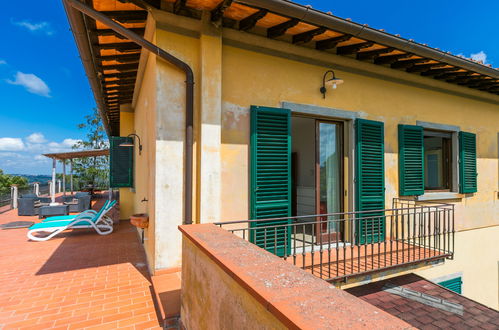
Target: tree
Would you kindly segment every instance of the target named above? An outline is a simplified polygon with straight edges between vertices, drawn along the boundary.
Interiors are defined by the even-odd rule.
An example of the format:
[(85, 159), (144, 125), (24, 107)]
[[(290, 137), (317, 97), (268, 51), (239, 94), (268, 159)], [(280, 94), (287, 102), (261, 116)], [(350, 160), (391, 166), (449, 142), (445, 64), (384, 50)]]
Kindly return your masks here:
[[(91, 157), (76, 159), (73, 160), (74, 185), (79, 189), (86, 185), (91, 184), (95, 186), (104, 188), (108, 186), (109, 178), (109, 156), (99, 156), (97, 157)], [(108, 148), (109, 144), (102, 122), (97, 109), (93, 109), (92, 114), (85, 116), (85, 122), (78, 125), (79, 129), (88, 131), (87, 132), (85, 139), (78, 141), (73, 147), (73, 149), (83, 150), (102, 149)]]
[(23, 177), (4, 174), (3, 170), (0, 169), (0, 194), (2, 195), (10, 193), (11, 185), (16, 184), (18, 185), (19, 189), (24, 189), (29, 187), (28, 180), (28, 179)]

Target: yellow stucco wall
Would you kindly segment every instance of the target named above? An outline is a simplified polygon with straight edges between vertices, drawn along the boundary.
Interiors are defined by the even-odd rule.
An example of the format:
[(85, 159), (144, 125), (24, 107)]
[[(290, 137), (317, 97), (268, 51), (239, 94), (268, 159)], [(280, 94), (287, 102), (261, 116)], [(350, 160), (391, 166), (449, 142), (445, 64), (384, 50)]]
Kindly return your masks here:
[(242, 286), (229, 275), (202, 250), (188, 239), (184, 238), (183, 245), (182, 286), (189, 289), (182, 290), (181, 305), (182, 324), (188, 329), (287, 329), (280, 321), (266, 309), (265, 305), (258, 301), (248, 292), (248, 288)]
[[(398, 147), (397, 124), (415, 124), (420, 121), (459, 126), (461, 130), (476, 133), (478, 150), (478, 193), (454, 202), (456, 209), (456, 229), (461, 230), (499, 225), (499, 167), (498, 156), (499, 108), (497, 104), (463, 96), (467, 93), (478, 95), (475, 91), (390, 69), (353, 60), (351, 70), (338, 70), (334, 65), (326, 66), (264, 53), (235, 47), (222, 42), (220, 72), (213, 70), (213, 65), (219, 65), (218, 60), (203, 61), (203, 51), (217, 44), (217, 40), (203, 46), (203, 27), (198, 21), (172, 16), (167, 27), (162, 25), (156, 31), (156, 41), (159, 46), (191, 65), (195, 76), (195, 174), (194, 215), (197, 222), (207, 221), (202, 214), (220, 214), (220, 220), (248, 219), (249, 106), (254, 105), (280, 107), (284, 101), (358, 112), (364, 118), (383, 121), (385, 126), (386, 204), (390, 206), (393, 197), (398, 197)], [(155, 84), (143, 80), (142, 89), (154, 91), (155, 104), (146, 106), (155, 109), (155, 115), (146, 120), (139, 120), (136, 107), (135, 125), (137, 130), (155, 131), (155, 178), (149, 177), (149, 189), (155, 191), (148, 207), (154, 206), (154, 214), (151, 218), (155, 242), (148, 249), (148, 256), (154, 254), (154, 269), (176, 267), (180, 266), (181, 234), (175, 229), (183, 220), (183, 166), (185, 110), (185, 78), (182, 71), (158, 59), (157, 66), (149, 69), (156, 72)], [(324, 100), (319, 92), (324, 72), (331, 68), (346, 82), (337, 89), (329, 92)], [(212, 178), (220, 175), (220, 186), (218, 194), (203, 187), (203, 177)], [(378, 71), (410, 83), (402, 83), (354, 71), (373, 67), (372, 72)], [(212, 166), (207, 173), (202, 161), (214, 156), (220, 155), (219, 170)], [(344, 65), (351, 63), (338, 56), (316, 52), (319, 64), (327, 57)], [(191, 24), (197, 32), (174, 33), (172, 25)], [(466, 248), (470, 241), (456, 237), (456, 253)], [(497, 260), (493, 254), (483, 250), (482, 259), (495, 264), (497, 273)], [(445, 90), (446, 86), (453, 92), (444, 92), (418, 86), (421, 81)], [(465, 259), (456, 259), (453, 264), (465, 269)], [(491, 236), (494, 229), (481, 229), (482, 235)], [(209, 84), (211, 77), (216, 82), (221, 74), (221, 85)], [(437, 268), (443, 273), (452, 271), (442, 266)], [(209, 92), (200, 89), (203, 84), (208, 84)], [(221, 118), (212, 118), (213, 113), (221, 113)], [(137, 192), (136, 200), (144, 198)], [(222, 100), (211, 100), (220, 95)]]
[[(134, 194), (133, 189), (127, 188), (119, 188), (120, 200), (120, 220), (129, 219), (132, 214), (134, 214)], [(126, 136), (129, 134), (134, 133), (134, 112), (120, 112), (120, 132), (121, 136)]]

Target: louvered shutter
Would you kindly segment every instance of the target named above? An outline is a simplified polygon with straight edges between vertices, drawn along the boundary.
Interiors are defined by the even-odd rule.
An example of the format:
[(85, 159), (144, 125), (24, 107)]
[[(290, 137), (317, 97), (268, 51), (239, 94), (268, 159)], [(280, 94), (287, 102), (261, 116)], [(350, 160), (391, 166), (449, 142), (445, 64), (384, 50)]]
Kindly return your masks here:
[(384, 211), (385, 205), (384, 162), (384, 123), (380, 122), (362, 119), (357, 119), (355, 124), (356, 146), (356, 211), (363, 211), (378, 210), (374, 212), (359, 213), (356, 222), (356, 233), (357, 243), (362, 244), (378, 242), (385, 240), (385, 220)]
[(473, 193), (477, 192), (477, 171), (476, 148), (476, 135), (472, 133), (464, 132), (459, 132), (459, 150), (460, 180), (459, 185), (460, 189), (460, 193)]
[(418, 195), (424, 195), (424, 153), (423, 132), (423, 128), (419, 126), (409, 125), (398, 125), (399, 143), (399, 195), (403, 196)]
[(133, 157), (134, 147), (120, 147), (120, 144), (127, 142), (128, 143), (133, 143), (133, 139), (130, 137), (110, 137), (110, 187), (114, 188), (125, 187), (133, 187)]
[(462, 293), (462, 279), (461, 277), (457, 277), (452, 279), (440, 282), (438, 284), (450, 290), (460, 294)]
[[(250, 198), (250, 219), (265, 219), (291, 216), (291, 147), (290, 124), (290, 111), (286, 109), (251, 106), (251, 128), (250, 155), (251, 159)], [(291, 248), (291, 242), (290, 227), (286, 226), (291, 220), (273, 220), (251, 223), (250, 240), (257, 245), (277, 255), (282, 256), (290, 254)], [(266, 229), (257, 229), (263, 226), (272, 226)]]

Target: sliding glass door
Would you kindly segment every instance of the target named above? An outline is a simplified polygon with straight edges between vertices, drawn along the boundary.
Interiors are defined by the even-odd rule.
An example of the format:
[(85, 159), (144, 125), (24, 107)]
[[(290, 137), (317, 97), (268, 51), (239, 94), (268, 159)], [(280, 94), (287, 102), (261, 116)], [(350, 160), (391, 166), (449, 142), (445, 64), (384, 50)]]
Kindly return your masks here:
[(316, 238), (318, 243), (326, 243), (332, 241), (339, 241), (342, 239), (341, 234), (342, 230), (340, 222), (340, 216), (333, 214), (342, 212), (343, 196), (343, 161), (342, 138), (343, 134), (342, 127), (342, 123), (338, 122), (322, 121), (316, 120), (316, 208), (317, 214), (328, 214), (320, 218), (319, 216), (316, 233)]

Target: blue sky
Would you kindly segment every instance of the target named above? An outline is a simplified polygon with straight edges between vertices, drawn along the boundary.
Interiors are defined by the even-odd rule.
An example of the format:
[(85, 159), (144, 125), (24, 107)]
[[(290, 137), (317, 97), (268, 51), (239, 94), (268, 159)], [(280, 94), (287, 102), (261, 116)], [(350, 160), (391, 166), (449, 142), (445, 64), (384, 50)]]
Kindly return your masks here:
[[(83, 138), (84, 133), (76, 127), (95, 105), (89, 85), (84, 73), (68, 23), (60, 0), (41, 1), (26, 0), (22, 4), (10, 1), (4, 3), (0, 12), (0, 29), (2, 36), (0, 47), (0, 97), (2, 101), (0, 108), (0, 168), (9, 173), (44, 174), (50, 172), (50, 162), (42, 157), (40, 153), (67, 150), (75, 140)], [(332, 11), (334, 15), (345, 18), (380, 29), (457, 54), (483, 59), (495, 67), (499, 67), (499, 1), (421, 0), (417, 2), (393, 1), (328, 1), (310, 0), (299, 2), (324, 11)]]

